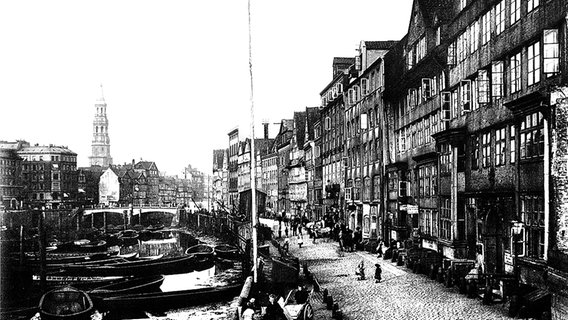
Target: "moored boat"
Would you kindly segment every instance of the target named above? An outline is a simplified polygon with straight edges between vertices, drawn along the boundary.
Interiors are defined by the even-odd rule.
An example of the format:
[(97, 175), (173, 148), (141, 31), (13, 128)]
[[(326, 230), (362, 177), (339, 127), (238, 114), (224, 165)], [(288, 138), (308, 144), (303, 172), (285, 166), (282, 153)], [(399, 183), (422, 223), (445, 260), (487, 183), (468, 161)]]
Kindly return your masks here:
[(223, 245), (218, 245), (214, 247), (214, 250), (216, 257), (223, 259), (234, 260), (236, 260), (240, 258), (239, 250), (237, 247), (225, 244), (221, 244)]
[(91, 315), (94, 311), (94, 308), (92, 300), (89, 295), (85, 292), (72, 287), (67, 286), (67, 287), (56, 288), (44, 294), (40, 300), (39, 305), (39, 309), (42, 320), (59, 320), (63, 319), (74, 320), (90, 320)]
[(200, 288), (195, 289), (176, 291), (133, 294), (115, 296), (102, 299), (102, 307), (108, 310), (129, 309), (142, 309), (147, 310), (152, 309), (152, 311), (163, 310), (167, 310), (173, 308), (195, 305), (228, 299), (235, 297), (241, 292), (242, 283), (238, 283), (225, 286)]
[(154, 275), (156, 276), (142, 277), (128, 278), (122, 281), (94, 288), (94, 289), (87, 292), (92, 296), (99, 297), (107, 297), (119, 295), (138, 293), (153, 292), (159, 291), (159, 289), (164, 280), (164, 275)]
[(96, 266), (79, 266), (69, 265), (63, 269), (63, 273), (68, 275), (89, 276), (145, 276), (161, 274), (173, 274), (194, 271), (195, 259), (195, 255), (183, 255), (185, 256), (158, 259), (152, 260), (144, 259), (140, 259), (106, 265)]
[(192, 254), (196, 255), (198, 257), (205, 257), (212, 258), (214, 253), (214, 249), (210, 246), (205, 244), (197, 244), (186, 249), (185, 254), (189, 255)]

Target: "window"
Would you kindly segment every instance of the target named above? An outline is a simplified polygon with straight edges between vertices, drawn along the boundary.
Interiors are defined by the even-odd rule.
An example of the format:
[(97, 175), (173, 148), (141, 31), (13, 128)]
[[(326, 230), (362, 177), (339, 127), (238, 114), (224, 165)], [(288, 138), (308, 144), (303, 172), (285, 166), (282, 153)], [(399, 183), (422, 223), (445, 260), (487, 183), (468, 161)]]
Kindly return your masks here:
[(478, 49), (479, 45), (479, 34), (480, 28), (478, 19), (471, 25), (471, 29), (469, 29), (470, 33), (469, 37), (471, 46), (470, 47), (470, 53), (474, 52)]
[(525, 159), (542, 156), (544, 153), (544, 141), (543, 116), (539, 111), (525, 116), (525, 117), (521, 123), (520, 134), (520, 158)]
[(492, 95), (493, 99), (497, 100), (502, 98), (503, 94), (503, 61), (496, 61), (492, 63)]
[(365, 96), (369, 94), (369, 83), (368, 79), (364, 78), (362, 78), (361, 81), (361, 91), (363, 96)]
[(489, 167), (491, 164), (491, 136), (490, 131), (486, 133), (482, 134), (482, 167)]
[(433, 96), (432, 83), (433, 83), (432, 79), (427, 78), (423, 78), (422, 80), (422, 84), (421, 88), (422, 96), (423, 101), (425, 101), (432, 97)]
[(380, 200), (381, 193), (380, 190), (381, 190), (380, 177), (381, 176), (377, 175), (372, 179), (374, 180), (373, 191), (373, 200), (378, 201)]
[(506, 135), (506, 128), (500, 128), (502, 129), (497, 129), (495, 132), (495, 166), (499, 166), (505, 164), (505, 157)]
[(459, 3), (459, 9), (460, 11), (464, 9), (467, 3), (467, 0), (460, 0)]
[(539, 82), (540, 80), (540, 42), (536, 42), (528, 47), (528, 84), (529, 86)]
[(505, 5), (504, 0), (503, 0), (496, 5), (494, 9), (495, 11), (495, 16), (496, 24), (495, 22), (496, 28), (496, 34), (499, 34), (503, 32), (505, 27)]
[(364, 188), (363, 197), (363, 201), (370, 201), (371, 199), (371, 181), (370, 177), (365, 177), (364, 180)]
[(521, 10), (520, 9), (520, 0), (510, 0), (510, 24), (512, 25), (520, 19)]
[(510, 156), (510, 162), (511, 164), (515, 163), (516, 159), (516, 141), (515, 137), (516, 135), (515, 130), (515, 126), (513, 125), (511, 125), (509, 129), (510, 131), (509, 141), (510, 149), (509, 148)]
[(456, 65), (456, 43), (455, 41), (451, 43), (450, 44), (448, 47), (447, 60), (447, 64), (451, 67)]
[(435, 44), (436, 46), (440, 45), (441, 41), (441, 27), (437, 27), (436, 31), (435, 40)]
[(486, 104), (490, 102), (490, 85), (489, 78), (487, 70), (478, 70), (478, 76), (477, 95), (478, 103), (482, 104)]
[(533, 10), (537, 7), (539, 6), (539, 0), (528, 0), (527, 3), (527, 13), (532, 11)]
[(559, 70), (559, 52), (558, 33), (558, 29), (550, 29), (548, 30), (544, 30), (544, 41), (543, 39), (544, 47), (543, 51), (544, 63), (544, 72), (546, 77), (549, 77), (558, 74)]
[(413, 67), (414, 63), (414, 51), (411, 47), (407, 53), (407, 68), (410, 69)]
[(431, 142), (432, 140), (430, 129), (430, 117), (425, 117), (423, 121), (424, 140), (425, 145), (426, 144)]
[(451, 97), (452, 117), (454, 118), (458, 116), (458, 108), (459, 110), (458, 99), (459, 90), (458, 88), (454, 90), (453, 89), (451, 96)]
[(450, 173), (451, 171), (451, 148), (449, 144), (445, 143), (440, 145), (440, 173)]
[(481, 20), (482, 36), (482, 45), (484, 45), (489, 42), (489, 41), (491, 37), (491, 15), (492, 11), (490, 10), (482, 16)]
[(479, 163), (479, 137), (475, 134), (471, 136), (471, 169), (478, 169)]
[(416, 60), (417, 62), (424, 58), (426, 55), (426, 49), (427, 51), (426, 44), (426, 37), (422, 37), (418, 42), (416, 49)]
[(545, 217), (544, 212), (544, 200), (542, 196), (521, 196), (521, 217), (524, 224), (526, 234), (524, 239), (525, 241), (526, 254), (531, 257), (540, 259), (544, 258), (544, 239), (545, 235), (544, 233), (545, 229), (544, 221)]
[(510, 93), (514, 93), (520, 90), (521, 88), (521, 54), (520, 52), (510, 57)]
[(462, 81), (461, 82), (460, 91), (461, 111), (463, 112), (467, 112), (471, 111), (471, 81), (469, 80), (464, 80)]
[(326, 131), (331, 130), (331, 119), (329, 116), (325, 118), (325, 124), (324, 122), (325, 128)]
[(441, 199), (440, 216), (440, 238), (448, 240), (451, 240), (451, 203), (449, 198)]

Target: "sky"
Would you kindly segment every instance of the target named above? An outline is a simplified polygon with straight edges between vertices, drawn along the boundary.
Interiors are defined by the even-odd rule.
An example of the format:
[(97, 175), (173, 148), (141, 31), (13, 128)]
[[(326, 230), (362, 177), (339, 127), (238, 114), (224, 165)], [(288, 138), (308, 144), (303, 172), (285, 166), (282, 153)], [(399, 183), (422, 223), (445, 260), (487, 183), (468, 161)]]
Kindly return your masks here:
[[(78, 167), (89, 165), (96, 100), (101, 96), (101, 83), (107, 105), (112, 158), (115, 164), (143, 160), (156, 162), (159, 170), (170, 175), (181, 175), (187, 165), (211, 174), (213, 149), (228, 148), (228, 132), (238, 127), (241, 139), (250, 136), (251, 103), (250, 94), (248, 11), (246, 0), (124, 1), (111, 0), (85, 1), (1, 1), (0, 9), (0, 141), (25, 140), (33, 144), (66, 146), (78, 154)], [(275, 137), (281, 119), (291, 119), (294, 112), (320, 105), (319, 93), (332, 79), (332, 57), (354, 57), (360, 41), (399, 40), (407, 33), (412, 0), (251, 0), (251, 37), (255, 136), (262, 137), (262, 121), (271, 122), (270, 137)]]

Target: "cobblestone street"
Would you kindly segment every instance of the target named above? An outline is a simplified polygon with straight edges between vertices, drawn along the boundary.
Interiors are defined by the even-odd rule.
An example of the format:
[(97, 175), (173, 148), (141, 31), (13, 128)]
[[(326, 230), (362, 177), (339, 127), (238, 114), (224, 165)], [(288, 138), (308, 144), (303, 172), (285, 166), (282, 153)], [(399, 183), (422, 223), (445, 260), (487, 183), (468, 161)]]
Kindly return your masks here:
[[(311, 240), (305, 239), (303, 247), (299, 249), (294, 238), (291, 238), (290, 253), (300, 258), (301, 264), (306, 263), (319, 282), (322, 289), (327, 289), (343, 313), (343, 319), (453, 319), (512, 319), (506, 315), (506, 309), (502, 304), (488, 305), (483, 305), (480, 299), (471, 299), (460, 293), (456, 287), (448, 288), (422, 274), (415, 274), (404, 267), (400, 267), (388, 260), (379, 259), (373, 254), (364, 251), (350, 252), (341, 252), (337, 243), (318, 238), (318, 244), (313, 244)], [(332, 319), (331, 311), (324, 309), (321, 292), (312, 299), (315, 311), (315, 319)], [(356, 267), (363, 258), (367, 280), (358, 281), (355, 273)], [(383, 282), (375, 283), (374, 277), (375, 266), (377, 262), (381, 264)]]

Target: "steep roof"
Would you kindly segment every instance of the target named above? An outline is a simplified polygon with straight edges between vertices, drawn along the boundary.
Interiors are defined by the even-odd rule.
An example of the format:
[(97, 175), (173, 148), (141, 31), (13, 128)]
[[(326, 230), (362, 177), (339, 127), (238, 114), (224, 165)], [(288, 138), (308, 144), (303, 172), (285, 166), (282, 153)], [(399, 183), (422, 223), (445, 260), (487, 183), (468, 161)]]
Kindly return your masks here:
[(153, 168), (155, 168), (157, 171), (157, 166), (155, 162), (151, 161), (140, 161), (134, 165), (135, 170), (136, 169), (140, 169), (149, 170)]
[(387, 50), (391, 48), (399, 42), (395, 40), (390, 40), (388, 41), (365, 41), (365, 45), (368, 50)]
[(355, 58), (353, 57), (334, 57), (333, 60), (333, 64), (354, 64), (355, 62)]
[(305, 133), (306, 125), (305, 127), (306, 118), (306, 114), (305, 110), (300, 112), (294, 112), (294, 125), (296, 142), (299, 147), (303, 149), (304, 142), (305, 138)]
[(319, 117), (319, 109), (318, 107), (314, 107), (308, 108), (307, 106), (306, 110), (307, 114), (306, 124), (307, 134), (306, 132), (305, 142), (309, 140), (313, 140), (315, 136), (314, 133), (314, 125), (318, 119)]

